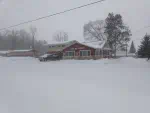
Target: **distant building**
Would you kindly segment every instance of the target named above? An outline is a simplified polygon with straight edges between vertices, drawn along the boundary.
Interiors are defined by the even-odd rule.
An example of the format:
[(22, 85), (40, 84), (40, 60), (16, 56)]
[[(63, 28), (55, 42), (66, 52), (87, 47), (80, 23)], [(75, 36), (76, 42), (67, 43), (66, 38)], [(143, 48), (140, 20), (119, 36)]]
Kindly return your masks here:
[(6, 56), (8, 52), (9, 51), (0, 51), (0, 56)]
[(0, 52), (1, 56), (14, 57), (34, 57), (38, 56), (38, 52), (35, 50), (31, 50), (33, 49), (29, 50), (16, 50), (2, 51)]
[(62, 43), (57, 43), (49, 44), (49, 47), (48, 54), (57, 53), (62, 53), (63, 55), (63, 59), (94, 59), (107, 58), (111, 58), (112, 56), (112, 51), (108, 44), (105, 42), (98, 41), (96, 42), (87, 42), (81, 43), (77, 41), (73, 40), (75, 41), (73, 41)]

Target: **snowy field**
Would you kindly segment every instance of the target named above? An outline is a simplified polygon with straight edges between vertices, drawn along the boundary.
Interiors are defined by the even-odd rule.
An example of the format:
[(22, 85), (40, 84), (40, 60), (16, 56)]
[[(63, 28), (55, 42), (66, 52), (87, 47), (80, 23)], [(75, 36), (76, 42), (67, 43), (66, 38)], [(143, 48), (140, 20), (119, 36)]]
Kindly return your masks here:
[(0, 57), (0, 113), (150, 113), (150, 62), (148, 62), (144, 59), (125, 58), (115, 59), (106, 59), (94, 61), (92, 60), (79, 61), (73, 60), (67, 61), (45, 62), (40, 62), (36, 59), (30, 58), (4, 58)]

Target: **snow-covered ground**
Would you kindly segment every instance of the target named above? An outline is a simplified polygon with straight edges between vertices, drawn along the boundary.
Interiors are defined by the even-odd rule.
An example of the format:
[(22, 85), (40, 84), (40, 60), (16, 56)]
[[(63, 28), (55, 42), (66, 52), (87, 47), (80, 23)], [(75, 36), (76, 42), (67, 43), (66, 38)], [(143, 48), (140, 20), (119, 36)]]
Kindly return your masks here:
[(124, 58), (117, 59), (92, 60), (79, 61), (75, 60), (65, 61), (40, 62), (36, 59), (30, 58), (6, 58), (0, 57), (0, 113), (150, 113), (150, 62), (148, 62), (144, 59)]

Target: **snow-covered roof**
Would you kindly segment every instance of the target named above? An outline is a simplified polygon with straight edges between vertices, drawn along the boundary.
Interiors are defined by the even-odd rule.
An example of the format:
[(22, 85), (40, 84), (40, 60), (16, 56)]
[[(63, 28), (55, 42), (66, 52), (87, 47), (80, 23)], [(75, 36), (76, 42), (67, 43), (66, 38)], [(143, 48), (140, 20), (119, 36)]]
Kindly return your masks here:
[(0, 51), (0, 54), (4, 54), (8, 53), (8, 51)]
[(66, 41), (62, 42), (50, 41), (52, 42), (47, 45), (60, 45), (67, 44), (73, 42), (78, 42), (75, 40), (71, 41)]
[(104, 44), (104, 42), (100, 41), (96, 41), (98, 42), (95, 41), (93, 42), (86, 42), (82, 43), (90, 47), (97, 48), (102, 48)]
[(30, 50), (11, 50), (7, 52), (25, 52), (32, 51), (32, 49), (28, 49)]
[(53, 46), (57, 45), (55, 46), (59, 45), (57, 46), (61, 45), (65, 45), (62, 47), (55, 47), (49, 48), (49, 51), (60, 51), (72, 45), (73, 44), (77, 43), (82, 44), (89, 47), (96, 49), (106, 49), (111, 50), (111, 49), (108, 44), (108, 43), (105, 42), (107, 41), (100, 41), (86, 42), (79, 42), (75, 40), (71, 41), (70, 41), (62, 43), (57, 43), (59, 42), (55, 43), (49, 44), (50, 47)]
[(62, 43), (55, 43), (47, 45), (49, 46), (49, 50), (47, 51), (61, 51), (65, 48), (75, 43), (79, 43), (75, 40), (71, 41), (70, 41)]
[(1, 54), (4, 54), (12, 52), (25, 52), (32, 51), (32, 49), (28, 49), (30, 50), (12, 50), (4, 51), (0, 51)]
[(109, 49), (110, 51), (110, 48), (106, 42), (104, 41), (94, 41), (92, 42), (84, 42), (83, 44), (96, 49)]

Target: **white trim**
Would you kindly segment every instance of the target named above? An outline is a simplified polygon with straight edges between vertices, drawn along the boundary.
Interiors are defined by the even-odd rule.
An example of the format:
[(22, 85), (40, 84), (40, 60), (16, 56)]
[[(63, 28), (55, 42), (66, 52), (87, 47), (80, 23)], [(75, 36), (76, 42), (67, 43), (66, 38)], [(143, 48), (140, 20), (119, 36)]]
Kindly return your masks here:
[[(87, 57), (91, 56), (91, 50), (80, 50), (79, 52), (79, 56), (82, 57)], [(81, 56), (80, 53), (81, 52), (83, 51), (89, 51), (90, 53), (90, 55), (88, 56)]]

